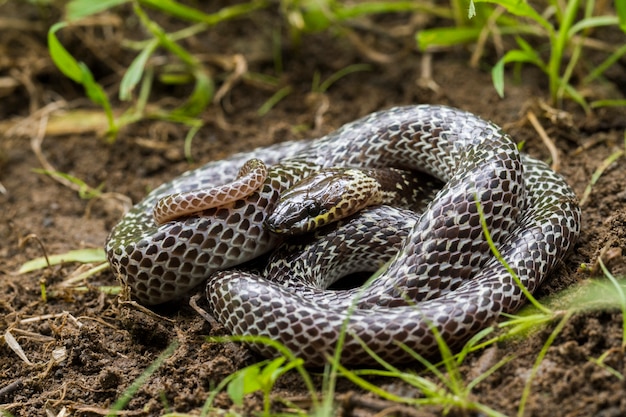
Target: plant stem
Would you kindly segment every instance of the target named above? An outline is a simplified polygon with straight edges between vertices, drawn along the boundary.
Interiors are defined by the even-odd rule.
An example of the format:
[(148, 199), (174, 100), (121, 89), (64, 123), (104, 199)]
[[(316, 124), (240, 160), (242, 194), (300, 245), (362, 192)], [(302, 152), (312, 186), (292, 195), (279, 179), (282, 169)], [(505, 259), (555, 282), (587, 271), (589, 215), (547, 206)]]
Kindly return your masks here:
[(560, 86), (565, 81), (560, 78), (560, 69), (564, 51), (567, 44), (569, 31), (575, 19), (579, 4), (579, 0), (572, 0), (567, 2), (566, 8), (555, 39), (552, 39), (552, 49), (548, 66), (548, 71), (551, 99), (553, 105), (558, 105), (561, 98), (559, 95)]

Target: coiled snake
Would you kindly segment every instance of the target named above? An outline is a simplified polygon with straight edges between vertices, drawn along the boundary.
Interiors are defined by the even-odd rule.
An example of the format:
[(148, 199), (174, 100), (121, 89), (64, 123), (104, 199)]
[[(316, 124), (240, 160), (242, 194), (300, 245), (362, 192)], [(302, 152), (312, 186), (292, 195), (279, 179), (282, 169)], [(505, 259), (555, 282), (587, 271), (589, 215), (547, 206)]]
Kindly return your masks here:
[[(343, 325), (346, 332), (341, 359), (352, 364), (373, 362), (363, 349), (363, 343), (384, 359), (399, 362), (412, 359), (405, 347), (427, 356), (438, 351), (432, 328), (436, 327), (446, 342), (456, 346), (492, 322), (501, 312), (514, 313), (526, 299), (503, 265), (492, 254), (482, 230), (476, 204), (479, 200), (489, 232), (504, 259), (531, 292), (535, 291), (578, 238), (581, 214), (573, 192), (561, 177), (542, 162), (519, 153), (515, 143), (499, 127), (472, 114), (444, 106), (422, 105), (395, 108), (374, 113), (319, 139), (284, 143), (240, 154), (208, 164), (159, 187), (133, 208), (112, 231), (106, 243), (107, 256), (116, 274), (128, 286), (133, 297), (146, 304), (155, 304), (176, 298), (206, 280), (211, 314), (234, 334), (262, 335), (277, 339), (310, 364), (319, 365), (333, 352)], [(365, 253), (386, 252), (384, 238), (375, 237), (378, 232), (395, 241), (399, 249), (386, 270), (366, 288), (328, 291), (295, 283), (289, 275), (274, 283), (251, 271), (230, 269), (275, 248), (280, 239), (263, 225), (281, 193), (306, 176), (327, 166), (371, 167), (394, 167), (425, 172), (446, 182), (422, 215), (412, 220), (403, 212), (385, 207), (368, 209), (362, 214), (343, 222), (329, 237), (318, 236), (315, 245), (324, 246), (326, 251), (303, 255), (279, 251), (267, 272), (300, 264), (300, 270), (329, 271), (335, 267), (325, 267), (327, 253), (365, 242), (355, 259)], [(244, 198), (157, 226), (151, 215), (157, 200), (163, 196), (232, 182), (243, 162), (256, 157), (270, 166), (267, 178), (259, 189)], [(394, 228), (402, 222), (410, 228), (404, 241)], [(263, 354), (271, 355), (273, 350), (263, 345), (253, 345)], [(316, 265), (307, 264), (307, 259), (316, 259)]]

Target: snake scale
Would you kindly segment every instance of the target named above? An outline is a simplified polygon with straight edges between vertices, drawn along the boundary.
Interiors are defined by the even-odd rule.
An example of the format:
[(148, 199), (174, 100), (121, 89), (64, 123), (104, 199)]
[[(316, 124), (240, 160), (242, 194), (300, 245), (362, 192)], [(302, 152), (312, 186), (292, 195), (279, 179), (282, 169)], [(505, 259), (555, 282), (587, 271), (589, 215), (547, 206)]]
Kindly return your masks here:
[[(321, 365), (334, 350), (343, 325), (346, 332), (341, 358), (344, 363), (359, 364), (372, 362), (363, 345), (392, 363), (411, 360), (407, 347), (422, 355), (436, 354), (438, 348), (432, 329), (436, 328), (447, 343), (454, 347), (494, 321), (502, 313), (514, 313), (526, 300), (503, 264), (492, 255), (481, 227), (476, 201), (480, 202), (489, 232), (503, 258), (530, 291), (534, 292), (578, 238), (581, 212), (573, 192), (563, 179), (544, 163), (519, 152), (513, 140), (496, 125), (464, 111), (444, 106), (420, 105), (394, 108), (373, 113), (319, 139), (288, 142), (241, 153), (188, 172), (154, 190), (122, 219), (110, 234), (106, 244), (107, 257), (117, 276), (128, 286), (132, 296), (144, 304), (156, 304), (174, 299), (205, 281), (211, 314), (233, 334), (260, 335), (279, 340), (310, 365)], [(422, 171), (446, 182), (422, 214), (415, 217), (385, 206), (367, 209), (361, 214), (342, 222), (327, 236), (318, 233), (310, 244), (319, 250), (313, 254), (278, 250), (265, 273), (284, 275), (275, 282), (251, 270), (232, 268), (276, 248), (281, 239), (263, 226), (281, 193), (303, 178), (323, 168), (336, 166), (377, 168), (386, 167)], [(244, 162), (255, 157), (269, 165), (268, 175), (261, 188), (242, 199), (157, 226), (151, 215), (156, 202), (164, 196), (228, 183), (234, 179)], [(338, 251), (354, 250), (351, 263), (366, 264), (360, 257), (378, 252), (391, 261), (385, 271), (365, 288), (330, 291), (300, 283), (291, 276), (296, 270), (327, 273), (341, 268), (325, 266), (330, 255)], [(275, 354), (271, 348), (257, 344), (252, 346), (265, 356)], [(328, 284), (323, 278), (309, 277), (306, 281)], [(396, 227), (404, 222), (404, 232), (398, 233)]]

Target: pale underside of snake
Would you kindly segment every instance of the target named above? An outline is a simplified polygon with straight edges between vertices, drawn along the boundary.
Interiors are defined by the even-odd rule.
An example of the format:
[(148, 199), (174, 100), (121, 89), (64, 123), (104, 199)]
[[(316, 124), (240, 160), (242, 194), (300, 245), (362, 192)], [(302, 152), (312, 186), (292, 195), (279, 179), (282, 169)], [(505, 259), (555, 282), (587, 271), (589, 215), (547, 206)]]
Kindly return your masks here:
[[(503, 263), (494, 257), (483, 233), (476, 202), (480, 202), (488, 230), (503, 258), (530, 291), (534, 292), (575, 242), (580, 231), (580, 211), (573, 192), (563, 179), (545, 164), (519, 152), (515, 143), (497, 126), (469, 113), (443, 106), (422, 105), (395, 108), (366, 116), (320, 139), (284, 143), (241, 154), (203, 166), (157, 188), (122, 219), (109, 236), (105, 249), (114, 271), (140, 303), (155, 304), (177, 298), (208, 279), (207, 294), (212, 315), (233, 334), (262, 335), (278, 340), (311, 365), (322, 365), (333, 352), (343, 328), (346, 334), (340, 357), (344, 363), (359, 364), (374, 361), (364, 352), (363, 343), (383, 358), (396, 363), (412, 359), (405, 347), (424, 355), (436, 354), (438, 347), (432, 329), (436, 328), (449, 345), (458, 345), (495, 320), (502, 312), (514, 313), (526, 300)], [(411, 216), (387, 207), (372, 208), (339, 224), (338, 228), (312, 238), (316, 252), (302, 255), (289, 249), (279, 250), (263, 276), (247, 269), (231, 269), (276, 248), (281, 239), (264, 226), (281, 193), (320, 168), (338, 166), (376, 168), (389, 167), (424, 172), (446, 182), (421, 215)], [(244, 198), (156, 226), (151, 214), (157, 201), (168, 195), (230, 183), (244, 162), (254, 157), (269, 165), (269, 174), (260, 188)], [(354, 250), (344, 270), (352, 273), (354, 264), (380, 266), (380, 259), (391, 259), (388, 267), (366, 288), (328, 291), (317, 287), (334, 280), (309, 276), (304, 284), (291, 276), (296, 270), (342, 274), (342, 268), (324, 266), (333, 252)], [(276, 353), (271, 348), (257, 344), (252, 346), (266, 356)], [(362, 260), (363, 253), (381, 255), (378, 262)]]

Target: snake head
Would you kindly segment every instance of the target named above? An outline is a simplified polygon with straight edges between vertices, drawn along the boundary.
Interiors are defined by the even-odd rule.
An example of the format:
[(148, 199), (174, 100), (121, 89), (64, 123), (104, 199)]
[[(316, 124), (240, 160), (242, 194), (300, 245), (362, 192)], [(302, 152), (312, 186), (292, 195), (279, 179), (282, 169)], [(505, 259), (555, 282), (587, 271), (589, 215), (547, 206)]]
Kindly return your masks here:
[(325, 225), (339, 220), (357, 212), (366, 206), (363, 190), (366, 183), (362, 177), (361, 170), (346, 168), (327, 168), (305, 178), (283, 193), (273, 211), (266, 220), (265, 224), (268, 229), (275, 233), (294, 235), (309, 232)]

